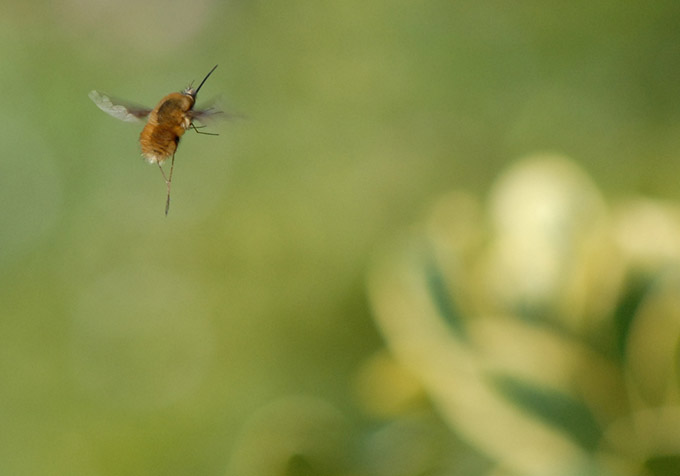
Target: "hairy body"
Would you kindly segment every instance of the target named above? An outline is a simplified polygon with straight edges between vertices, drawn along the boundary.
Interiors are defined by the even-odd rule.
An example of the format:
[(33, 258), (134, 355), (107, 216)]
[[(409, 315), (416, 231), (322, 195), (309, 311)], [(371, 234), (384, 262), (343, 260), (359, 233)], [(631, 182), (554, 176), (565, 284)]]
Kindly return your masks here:
[(164, 97), (150, 114), (147, 122), (140, 135), (140, 141), (142, 156), (151, 163), (161, 164), (167, 159), (173, 156), (177, 148), (180, 138), (192, 124), (192, 111), (194, 100), (193, 96), (175, 92)]

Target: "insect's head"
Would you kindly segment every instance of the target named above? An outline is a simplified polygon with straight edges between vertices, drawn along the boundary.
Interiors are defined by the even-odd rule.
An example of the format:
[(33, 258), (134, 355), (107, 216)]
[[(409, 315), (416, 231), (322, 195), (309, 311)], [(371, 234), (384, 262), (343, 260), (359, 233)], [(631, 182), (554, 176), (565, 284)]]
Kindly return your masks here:
[(215, 65), (210, 71), (204, 78), (201, 82), (198, 87), (194, 89), (193, 86), (193, 82), (185, 89), (181, 92), (184, 96), (185, 95), (189, 96), (195, 99), (199, 91), (205, 82), (212, 73), (217, 67), (219, 65)]

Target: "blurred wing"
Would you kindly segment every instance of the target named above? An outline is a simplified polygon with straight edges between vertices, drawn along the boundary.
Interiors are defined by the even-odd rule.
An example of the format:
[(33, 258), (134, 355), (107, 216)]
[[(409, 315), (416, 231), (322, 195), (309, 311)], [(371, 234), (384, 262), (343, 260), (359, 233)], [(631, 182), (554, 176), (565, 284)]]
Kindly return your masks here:
[(196, 110), (192, 110), (190, 113), (192, 120), (196, 120), (205, 123), (207, 119), (208, 121), (216, 119), (242, 119), (243, 117), (238, 114), (228, 113), (221, 110), (217, 108), (218, 107), (214, 105), (204, 109)]
[(88, 95), (91, 100), (103, 111), (112, 116), (120, 120), (127, 122), (137, 122), (148, 116), (151, 111), (151, 109), (129, 104), (125, 104), (121, 101), (115, 100), (117, 104), (114, 104), (112, 100), (106, 95), (93, 90)]

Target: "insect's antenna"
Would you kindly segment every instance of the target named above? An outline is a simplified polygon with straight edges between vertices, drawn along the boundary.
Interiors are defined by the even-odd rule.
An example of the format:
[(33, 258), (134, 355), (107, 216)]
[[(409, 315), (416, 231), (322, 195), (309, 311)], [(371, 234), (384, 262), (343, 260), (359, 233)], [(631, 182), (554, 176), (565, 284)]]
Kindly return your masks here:
[(219, 65), (215, 65), (205, 77), (199, 85), (193, 92), (192, 96), (195, 98), (197, 94), (201, 88), (208, 78), (213, 72), (217, 67)]

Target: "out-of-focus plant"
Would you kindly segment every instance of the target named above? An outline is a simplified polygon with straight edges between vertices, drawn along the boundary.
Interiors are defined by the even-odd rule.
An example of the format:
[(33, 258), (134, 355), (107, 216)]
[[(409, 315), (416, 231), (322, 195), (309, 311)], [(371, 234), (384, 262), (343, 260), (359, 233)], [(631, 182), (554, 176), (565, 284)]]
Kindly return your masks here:
[[(369, 287), (376, 320), (396, 361), (419, 381), (422, 389), (452, 432), (493, 462), (486, 474), (531, 476), (636, 475), (680, 475), (680, 208), (674, 204), (639, 198), (608, 205), (591, 179), (569, 159), (539, 155), (519, 162), (499, 178), (485, 204), (462, 192), (440, 198), (421, 225), (378, 257), (370, 275)], [(411, 386), (378, 370), (374, 374), (389, 376), (375, 383), (385, 385), (382, 394), (415, 395)]]

